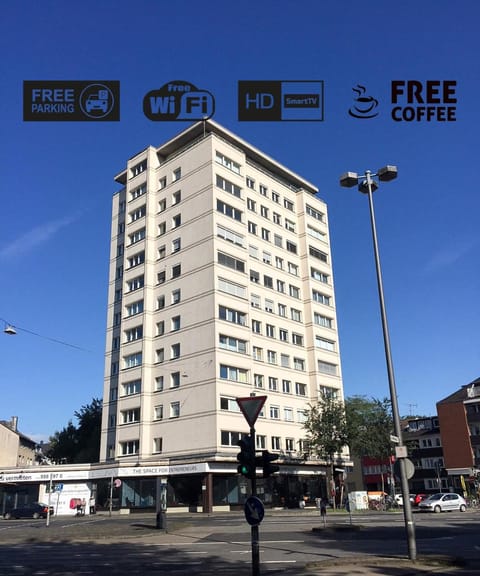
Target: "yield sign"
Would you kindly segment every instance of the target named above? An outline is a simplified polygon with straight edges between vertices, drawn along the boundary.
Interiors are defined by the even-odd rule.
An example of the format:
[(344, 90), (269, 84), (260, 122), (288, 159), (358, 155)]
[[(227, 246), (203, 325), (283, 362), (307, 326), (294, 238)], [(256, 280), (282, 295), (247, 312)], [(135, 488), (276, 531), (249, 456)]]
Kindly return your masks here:
[(236, 398), (237, 403), (246, 420), (250, 427), (253, 427), (264, 404), (268, 396), (251, 396), (253, 397)]

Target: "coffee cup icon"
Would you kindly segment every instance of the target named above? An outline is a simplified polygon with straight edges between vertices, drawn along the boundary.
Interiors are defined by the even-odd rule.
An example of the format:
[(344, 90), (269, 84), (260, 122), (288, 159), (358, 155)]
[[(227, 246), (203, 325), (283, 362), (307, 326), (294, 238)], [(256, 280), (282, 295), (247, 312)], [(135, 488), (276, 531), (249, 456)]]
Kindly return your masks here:
[(357, 88), (351, 89), (359, 95), (354, 99), (355, 103), (349, 110), (350, 115), (356, 118), (372, 118), (378, 115), (376, 109), (378, 105), (378, 101), (374, 97), (365, 95), (366, 91), (365, 87), (357, 84)]

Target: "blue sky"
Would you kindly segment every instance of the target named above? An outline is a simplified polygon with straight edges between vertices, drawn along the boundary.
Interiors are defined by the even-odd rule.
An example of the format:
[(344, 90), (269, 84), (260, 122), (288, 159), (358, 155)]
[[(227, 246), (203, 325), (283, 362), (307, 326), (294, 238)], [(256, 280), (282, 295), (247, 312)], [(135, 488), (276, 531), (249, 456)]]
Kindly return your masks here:
[[(398, 165), (399, 179), (382, 185), (375, 194), (375, 207), (400, 414), (434, 414), (436, 402), (480, 375), (479, 248), (478, 216), (480, 207), (476, 169), (479, 157), (478, 98), (480, 94), (478, 28), (480, 6), (477, 1), (406, 0), (393, 3), (382, 0), (293, 1), (279, 0), (232, 2), (179, 0), (175, 2), (140, 0), (71, 3), (49, 0), (40, 3), (22, 0), (2, 5), (0, 47), (3, 55), (0, 94), (2, 179), (0, 245), (0, 317), (25, 330), (0, 338), (0, 420), (19, 415), (19, 430), (33, 438), (45, 438), (64, 427), (82, 405), (102, 396), (111, 199), (117, 188), (112, 177), (124, 167), (125, 160), (149, 144), (158, 145), (189, 125), (181, 122), (152, 122), (143, 115), (142, 96), (172, 80), (186, 80), (213, 93), (216, 101), (215, 120), (315, 184), (329, 208), (337, 309), (345, 393), (383, 398), (389, 395), (382, 338), (367, 198), (354, 189), (339, 188), (339, 175), (348, 170), (361, 173), (389, 164)], [(23, 80), (102, 80), (121, 82), (121, 120), (117, 122), (24, 122), (22, 118)], [(325, 84), (325, 122), (238, 122), (237, 117), (237, 84), (239, 80), (323, 80)], [(391, 80), (456, 80), (456, 122), (394, 122), (391, 117)], [(348, 115), (358, 83), (379, 101), (378, 117), (358, 120)]]

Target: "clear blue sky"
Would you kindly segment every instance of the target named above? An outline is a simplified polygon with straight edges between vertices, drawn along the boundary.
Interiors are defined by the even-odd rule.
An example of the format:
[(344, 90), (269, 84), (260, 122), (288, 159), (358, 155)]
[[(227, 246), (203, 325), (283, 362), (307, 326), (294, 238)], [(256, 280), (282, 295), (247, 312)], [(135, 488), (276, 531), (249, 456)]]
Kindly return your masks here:
[[(12, 337), (0, 336), (0, 420), (19, 415), (19, 430), (33, 438), (45, 438), (66, 425), (75, 411), (103, 393), (103, 382), (111, 197), (118, 188), (112, 179), (128, 158), (149, 144), (159, 145), (189, 124), (153, 122), (143, 116), (142, 97), (170, 80), (186, 80), (215, 94), (215, 120), (317, 185), (329, 209), (337, 308), (345, 392), (382, 398), (389, 395), (378, 302), (367, 198), (354, 189), (340, 189), (338, 179), (342, 172), (374, 170), (386, 164), (398, 164), (399, 180), (383, 184), (374, 196), (400, 413), (434, 414), (436, 402), (480, 375), (479, 173), (479, 42), (480, 4), (475, 0), (406, 0), (394, 3), (381, 0), (294, 1), (276, 0), (229, 2), (215, 0), (59, 2), (58, 0), (3, 2), (0, 35), (2, 70), (0, 82), (1, 152), (0, 317), (29, 331), (89, 350), (78, 350), (23, 331)], [(121, 84), (121, 121), (108, 123), (30, 122), (22, 121), (22, 84), (24, 80), (119, 80)], [(237, 122), (237, 81), (248, 80), (325, 80), (325, 122)], [(457, 84), (457, 122), (395, 122), (391, 119), (390, 82), (394, 80), (456, 80)], [(349, 117), (357, 82), (379, 101), (379, 116), (369, 120)]]

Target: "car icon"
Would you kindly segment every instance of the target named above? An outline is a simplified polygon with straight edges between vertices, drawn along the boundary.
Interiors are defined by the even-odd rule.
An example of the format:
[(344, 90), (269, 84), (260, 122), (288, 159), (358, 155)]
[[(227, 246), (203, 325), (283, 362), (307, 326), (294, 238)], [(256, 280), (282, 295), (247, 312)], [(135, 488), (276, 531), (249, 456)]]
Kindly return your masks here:
[(98, 93), (92, 94), (88, 97), (85, 104), (85, 108), (88, 114), (94, 110), (100, 110), (104, 113), (107, 113), (108, 109), (108, 93), (104, 90), (100, 90)]

